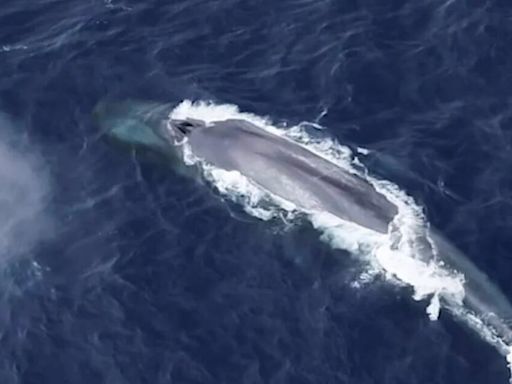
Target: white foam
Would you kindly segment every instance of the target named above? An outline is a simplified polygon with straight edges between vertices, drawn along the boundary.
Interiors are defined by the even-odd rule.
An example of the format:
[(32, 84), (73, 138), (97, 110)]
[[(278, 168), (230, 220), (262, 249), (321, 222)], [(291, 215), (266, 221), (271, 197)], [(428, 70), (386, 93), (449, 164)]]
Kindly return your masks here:
[(441, 307), (440, 298), (443, 298), (452, 303), (457, 303), (461, 305), (464, 298), (464, 280), (462, 275), (446, 269), (434, 259), (426, 260), (416, 257), (419, 253), (418, 246), (415, 241), (415, 236), (419, 236), (415, 227), (421, 222), (415, 222), (417, 213), (413, 209), (411, 213), (401, 211), (394, 221), (394, 229), (387, 235), (383, 235), (344, 221), (325, 213), (312, 215), (311, 220), (314, 226), (322, 232), (322, 239), (335, 248), (345, 249), (367, 261), (371, 273), (380, 272), (389, 282), (410, 287), (414, 289), (413, 297), (416, 301), (431, 297), (430, 305), (426, 308), (427, 315), (433, 320), (438, 318)]
[(241, 113), (236, 105), (228, 104), (216, 104), (212, 102), (206, 101), (193, 102), (189, 100), (185, 100), (172, 110), (169, 116), (172, 119), (180, 119), (193, 118), (202, 120), (208, 123), (230, 119), (246, 119), (260, 126), (265, 126), (271, 122), (267, 119), (250, 113)]
[(508, 367), (511, 373), (510, 383), (512, 384), (512, 347), (509, 347), (509, 352), (506, 358), (507, 359)]
[[(390, 225), (388, 233), (384, 235), (343, 220), (326, 212), (305, 212), (311, 222), (321, 233), (321, 239), (335, 248), (346, 250), (366, 261), (366, 269), (361, 276), (362, 280), (352, 285), (359, 286), (370, 280), (377, 274), (384, 276), (391, 283), (412, 288), (414, 300), (431, 299), (425, 310), (431, 320), (437, 320), (443, 307), (448, 308), (482, 336), (484, 340), (499, 348), (502, 353), (507, 347), (484, 322), (464, 308), (464, 277), (461, 273), (448, 269), (437, 258), (435, 245), (429, 237), (429, 226), (421, 207), (416, 204), (413, 199), (393, 183), (371, 177), (349, 148), (328, 137), (311, 137), (303, 124), (285, 129), (274, 126), (270, 119), (247, 113), (240, 112), (237, 106), (228, 104), (216, 104), (209, 102), (192, 102), (187, 100), (178, 105), (170, 114), (171, 119), (194, 118), (204, 120), (208, 123), (230, 119), (244, 119), (270, 132), (294, 141), (327, 160), (348, 171), (362, 176), (399, 209), (398, 213)], [(228, 198), (241, 204), (248, 213), (265, 220), (275, 217), (283, 211), (290, 213), (296, 211), (296, 207), (284, 199), (267, 192), (238, 172), (228, 172), (201, 162), (205, 178), (222, 194)], [(202, 161), (193, 156), (189, 148), (184, 151), (187, 163), (197, 163)], [(512, 373), (512, 349), (508, 350), (507, 360)], [(430, 250), (428, 257), (425, 256), (425, 239)], [(364, 154), (366, 150), (359, 147), (358, 152)]]

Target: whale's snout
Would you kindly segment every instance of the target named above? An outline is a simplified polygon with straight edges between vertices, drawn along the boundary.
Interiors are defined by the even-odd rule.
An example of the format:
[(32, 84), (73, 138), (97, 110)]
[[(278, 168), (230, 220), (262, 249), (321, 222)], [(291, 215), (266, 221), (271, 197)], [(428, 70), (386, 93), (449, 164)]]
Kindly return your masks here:
[(93, 118), (103, 134), (112, 139), (126, 144), (149, 147), (153, 149), (162, 150), (168, 148), (169, 144), (163, 134), (171, 106), (148, 102), (126, 101), (100, 101), (93, 110)]

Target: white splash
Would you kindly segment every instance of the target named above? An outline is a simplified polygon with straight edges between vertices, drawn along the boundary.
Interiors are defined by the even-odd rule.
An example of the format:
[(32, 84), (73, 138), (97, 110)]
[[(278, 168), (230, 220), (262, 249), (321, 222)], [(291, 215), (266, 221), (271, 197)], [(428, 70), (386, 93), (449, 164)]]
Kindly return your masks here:
[(180, 119), (193, 118), (202, 120), (208, 123), (230, 119), (246, 119), (260, 126), (270, 125), (270, 120), (253, 114), (240, 112), (236, 105), (226, 104), (215, 104), (211, 102), (202, 101), (193, 103), (191, 100), (185, 100), (172, 110), (169, 116), (172, 119)]
[(512, 384), (512, 347), (509, 347), (509, 352), (507, 356), (507, 359), (508, 367), (511, 373), (511, 377), (510, 382)]
[[(437, 320), (443, 307), (448, 309), (481, 335), (483, 339), (495, 346), (502, 352), (508, 347), (475, 315), (464, 310), (464, 276), (460, 273), (447, 268), (437, 257), (435, 245), (429, 236), (429, 226), (421, 207), (409, 196), (396, 185), (388, 181), (379, 180), (371, 176), (348, 147), (341, 145), (332, 138), (316, 138), (308, 134), (303, 124), (284, 129), (272, 125), (270, 119), (247, 113), (240, 112), (236, 105), (201, 102), (194, 103), (187, 100), (178, 105), (170, 114), (171, 119), (196, 118), (208, 123), (230, 119), (244, 119), (270, 132), (294, 141), (327, 160), (348, 171), (364, 178), (398, 208), (398, 214), (390, 225), (388, 233), (384, 235), (343, 220), (326, 212), (304, 212), (312, 223), (321, 233), (321, 239), (335, 248), (347, 250), (366, 262), (367, 269), (361, 276), (362, 281), (378, 274), (385, 277), (391, 283), (412, 288), (414, 300), (430, 299), (425, 311), (431, 320)], [(228, 172), (214, 167), (194, 157), (189, 148), (184, 151), (187, 163), (200, 163), (205, 177), (218, 191), (229, 199), (242, 204), (248, 213), (265, 220), (276, 217), (283, 211), (290, 213), (296, 211), (296, 207), (287, 201), (266, 191), (238, 172)], [(425, 246), (429, 246), (433, 257), (423, 258)], [(512, 348), (506, 358), (512, 373)], [(353, 283), (354, 286), (364, 285), (365, 281)], [(366, 153), (365, 149), (359, 148), (358, 153)]]

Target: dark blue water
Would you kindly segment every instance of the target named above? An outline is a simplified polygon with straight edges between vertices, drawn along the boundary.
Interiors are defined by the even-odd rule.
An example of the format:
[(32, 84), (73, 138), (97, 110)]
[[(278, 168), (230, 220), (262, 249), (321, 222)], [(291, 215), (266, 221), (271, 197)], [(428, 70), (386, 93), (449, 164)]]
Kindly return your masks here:
[(176, 103), (185, 98), (236, 104), (243, 110), (291, 124), (317, 120), (343, 143), (375, 149), (378, 155), (368, 160), (371, 171), (400, 185), (424, 206), (430, 221), (465, 252), (512, 300), (512, 239), (512, 8), (509, 1), (463, 1), (235, 0), (110, 0), (3, 0), (0, 11), (0, 383), (228, 383), (380, 383), (507, 383), (509, 373), (501, 355), (447, 315), (432, 323), (423, 312), (425, 304), (412, 301), (408, 292), (377, 280), (359, 290), (350, 286), (360, 267), (350, 255), (327, 247), (307, 223), (289, 229), (244, 217), (208, 190), (173, 173), (170, 169), (109, 145), (98, 132), (90, 113), (102, 98), (134, 98)]

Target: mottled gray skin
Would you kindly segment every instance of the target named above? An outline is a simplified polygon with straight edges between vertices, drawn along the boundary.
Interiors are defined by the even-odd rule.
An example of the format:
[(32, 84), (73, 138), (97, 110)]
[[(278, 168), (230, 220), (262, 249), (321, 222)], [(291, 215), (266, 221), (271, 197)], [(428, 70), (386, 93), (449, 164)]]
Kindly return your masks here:
[(293, 203), (300, 209), (308, 210), (326, 211), (336, 216), (377, 232), (386, 233), (390, 222), (397, 213), (397, 208), (364, 179), (341, 168), (288, 139), (272, 134), (244, 120), (227, 120), (213, 123), (207, 126), (196, 123), (187, 135), (189, 144), (193, 153), (207, 162), (222, 169), (238, 171), (260, 186), (273, 194)]

